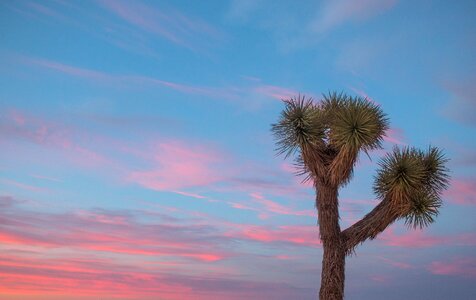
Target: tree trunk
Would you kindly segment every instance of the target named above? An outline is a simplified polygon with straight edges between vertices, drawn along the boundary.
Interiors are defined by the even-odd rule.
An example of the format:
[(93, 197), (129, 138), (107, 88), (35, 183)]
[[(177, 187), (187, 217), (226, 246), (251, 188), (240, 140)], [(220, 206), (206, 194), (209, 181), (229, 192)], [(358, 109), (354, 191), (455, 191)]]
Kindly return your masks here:
[(342, 300), (344, 295), (345, 263), (345, 251), (344, 244), (341, 238), (339, 221), (338, 200), (338, 187), (327, 184), (318, 184), (317, 189), (316, 205), (318, 210), (318, 216), (320, 235), (323, 247), (323, 257), (321, 279), (321, 285), (319, 295), (319, 300)]

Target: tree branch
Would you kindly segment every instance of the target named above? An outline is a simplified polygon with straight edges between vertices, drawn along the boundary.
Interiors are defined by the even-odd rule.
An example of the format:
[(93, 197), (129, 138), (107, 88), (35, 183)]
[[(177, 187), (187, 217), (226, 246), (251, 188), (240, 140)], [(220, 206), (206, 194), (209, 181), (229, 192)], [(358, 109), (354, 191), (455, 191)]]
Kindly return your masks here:
[(322, 181), (322, 179), (327, 175), (327, 169), (325, 165), (325, 161), (324, 160), (326, 156), (324, 150), (314, 146), (308, 145), (301, 145), (301, 155), (305, 166), (310, 173), (311, 176), (318, 181)]
[(348, 228), (341, 232), (341, 236), (347, 255), (351, 254), (356, 246), (368, 239), (374, 239), (378, 234), (382, 232), (391, 224), (398, 219), (406, 215), (409, 209), (409, 206), (405, 204), (397, 204), (389, 195), (383, 200), (369, 213), (359, 221)]
[(354, 165), (356, 163), (358, 155), (358, 151), (352, 150), (346, 147), (342, 147), (335, 156), (330, 164), (328, 174), (329, 180), (332, 185), (339, 185), (347, 183), (350, 179), (352, 177)]

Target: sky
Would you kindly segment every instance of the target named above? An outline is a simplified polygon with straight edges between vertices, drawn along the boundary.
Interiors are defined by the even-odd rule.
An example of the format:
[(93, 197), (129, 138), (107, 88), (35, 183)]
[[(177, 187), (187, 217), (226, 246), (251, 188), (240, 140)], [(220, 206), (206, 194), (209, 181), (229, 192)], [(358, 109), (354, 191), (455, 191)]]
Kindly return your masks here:
[(325, 92), (336, 91), (364, 97), (379, 104), (389, 117), (390, 126), (382, 149), (360, 157), (351, 183), (340, 190), (341, 228), (346, 228), (361, 218), (379, 202), (371, 190), (379, 159), (394, 146), (441, 147), (450, 160), (451, 186), (443, 195), (444, 204), (435, 224), (423, 230), (409, 230), (398, 220), (376, 239), (360, 245), (353, 256), (346, 258), (346, 299), (474, 299), (476, 295), (476, 11), (476, 1), (373, 0), (299, 1), (238, 0), (226, 1), (130, 1), (116, 0), (80, 1), (4, 1), (0, 3), (0, 299), (61, 299), (70, 300), (99, 299), (316, 299), (319, 286), (322, 255), (312, 186), (294, 174), (293, 160), (276, 155), (274, 139), (270, 130), (284, 106), (281, 100), (301, 94), (319, 100)]

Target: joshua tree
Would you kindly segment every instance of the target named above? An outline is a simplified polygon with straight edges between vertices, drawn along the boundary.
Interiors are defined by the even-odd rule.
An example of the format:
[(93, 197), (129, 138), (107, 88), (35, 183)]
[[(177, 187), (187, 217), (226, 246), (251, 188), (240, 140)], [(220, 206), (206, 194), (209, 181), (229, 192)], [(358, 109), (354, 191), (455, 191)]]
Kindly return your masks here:
[(339, 222), (338, 197), (339, 188), (347, 184), (351, 178), (359, 153), (381, 148), (381, 144), (388, 126), (388, 119), (379, 106), (365, 98), (348, 96), (342, 93), (330, 93), (318, 102), (299, 96), (284, 101), (285, 107), (278, 122), (272, 125), (272, 130), (276, 138), (279, 154), (294, 155), (301, 175), (306, 175), (306, 180), (312, 180), (316, 193), (316, 205), (318, 212), (319, 233), (323, 248), (323, 258), (319, 299), (324, 300), (344, 299), (345, 258), (354, 252), (356, 246), (368, 239), (373, 239), (397, 219), (405, 219), (405, 223), (411, 228), (424, 227), (433, 222), (441, 205), (441, 192), (448, 186), (448, 171), (444, 164), (448, 161), (437, 147), (429, 147), (425, 152), (412, 147), (394, 148), (392, 152), (386, 154), (379, 162), (379, 169), (374, 179), (374, 191), (380, 202), (374, 209), (357, 222), (345, 230), (341, 230)]

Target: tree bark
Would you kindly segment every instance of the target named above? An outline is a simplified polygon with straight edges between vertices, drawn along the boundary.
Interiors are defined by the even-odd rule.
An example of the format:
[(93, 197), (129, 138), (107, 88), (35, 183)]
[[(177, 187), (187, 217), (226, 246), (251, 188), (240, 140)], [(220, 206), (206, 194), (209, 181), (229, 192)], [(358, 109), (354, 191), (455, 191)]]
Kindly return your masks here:
[(345, 251), (344, 244), (341, 238), (339, 221), (338, 200), (338, 186), (321, 183), (317, 185), (316, 196), (316, 204), (318, 211), (318, 217), (320, 236), (323, 247), (323, 255), (321, 279), (321, 285), (319, 295), (319, 300), (342, 300), (344, 293), (345, 265)]
[(345, 250), (346, 254), (351, 254), (356, 246), (368, 239), (374, 239), (378, 234), (382, 232), (391, 224), (399, 218), (407, 214), (407, 213), (410, 208), (407, 203), (397, 203), (391, 199), (390, 195), (383, 200), (370, 212), (363, 218), (342, 232), (341, 237)]

